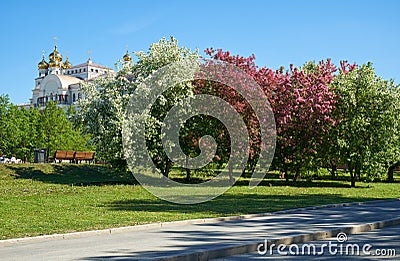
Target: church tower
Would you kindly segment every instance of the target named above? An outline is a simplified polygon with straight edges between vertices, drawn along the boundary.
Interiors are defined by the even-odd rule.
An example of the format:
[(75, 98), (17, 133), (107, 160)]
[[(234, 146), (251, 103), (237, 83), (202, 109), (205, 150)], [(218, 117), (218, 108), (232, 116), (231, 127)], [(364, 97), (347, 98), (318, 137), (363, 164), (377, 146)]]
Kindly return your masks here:
[(124, 62), (124, 66), (126, 66), (131, 65), (132, 61), (132, 59), (130, 55), (129, 56), (128, 46), (126, 49), (126, 53), (123, 57)]
[(44, 49), (42, 52), (42, 58), (41, 62), (38, 63), (38, 65), (39, 77), (43, 77), (47, 75), (48, 73), (49, 64), (45, 61), (44, 54)]
[(62, 56), (57, 50), (57, 45), (55, 45), (54, 48), (53, 52), (49, 55), (49, 74), (61, 74), (62, 66)]
[(72, 68), (74, 66), (69, 62), (68, 55), (68, 51), (66, 54), (66, 59), (65, 61), (61, 66), (63, 70), (62, 74), (65, 74), (65, 71), (68, 69)]

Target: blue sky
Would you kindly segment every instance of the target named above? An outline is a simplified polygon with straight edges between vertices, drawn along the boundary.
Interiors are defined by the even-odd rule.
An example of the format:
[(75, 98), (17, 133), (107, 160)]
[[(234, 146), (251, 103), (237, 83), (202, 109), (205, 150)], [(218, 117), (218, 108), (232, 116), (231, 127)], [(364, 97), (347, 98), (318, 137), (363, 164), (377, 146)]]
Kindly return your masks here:
[(0, 94), (8, 94), (13, 103), (28, 103), (37, 73), (37, 64), (41, 59), (41, 49), (46, 50), (46, 57), (53, 49), (53, 35), (58, 37), (58, 46), (63, 55), (68, 51), (69, 60), (75, 65), (87, 60), (87, 50), (91, 50), (92, 61), (114, 68), (114, 64), (125, 52), (125, 46), (128, 45), (130, 51), (147, 50), (150, 44), (164, 37), (175, 36), (180, 44), (193, 49), (197, 48), (201, 51), (208, 47), (220, 48), (245, 56), (255, 53), (257, 65), (276, 69), (282, 65), (286, 67), (290, 64), (300, 65), (307, 61), (331, 58), (336, 64), (343, 59), (358, 63), (373, 62), (377, 73), (385, 79), (395, 78), (396, 83), (400, 83), (400, 1), (338, 1), (215, 1), (125, 1), (70, 1), (1, 1), (0, 6), (0, 25), (2, 37), (0, 43)]

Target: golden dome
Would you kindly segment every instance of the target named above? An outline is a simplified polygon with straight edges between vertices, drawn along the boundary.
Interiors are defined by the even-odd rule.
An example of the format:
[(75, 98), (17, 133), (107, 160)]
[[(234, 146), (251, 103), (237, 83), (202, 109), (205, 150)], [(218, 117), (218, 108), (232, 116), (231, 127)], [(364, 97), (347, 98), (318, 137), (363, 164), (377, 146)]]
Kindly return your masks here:
[(69, 61), (67, 56), (66, 59), (64, 63), (62, 65), (63, 69), (68, 69), (72, 67), (72, 65)]
[(54, 50), (49, 56), (50, 63), (52, 61), (56, 61), (61, 62), (62, 60), (62, 55), (57, 51), (57, 47), (55, 44), (54, 49)]
[(42, 59), (41, 62), (38, 63), (38, 69), (48, 69), (49, 65), (45, 60), (44, 57), (44, 55), (42, 55)]
[(57, 67), (61, 64), (63, 64), (57, 60), (50, 60), (49, 63), (49, 67)]
[(128, 50), (127, 50), (125, 55), (123, 56), (123, 60), (127, 62), (131, 61), (132, 59), (130, 55), (129, 54)]

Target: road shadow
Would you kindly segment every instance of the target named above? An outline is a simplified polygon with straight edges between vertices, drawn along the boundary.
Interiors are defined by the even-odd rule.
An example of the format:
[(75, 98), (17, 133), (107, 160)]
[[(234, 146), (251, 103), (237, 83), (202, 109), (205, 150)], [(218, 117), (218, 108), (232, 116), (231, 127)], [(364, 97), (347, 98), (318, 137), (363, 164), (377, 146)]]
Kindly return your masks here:
[(190, 213), (205, 212), (215, 214), (220, 216), (272, 212), (287, 209), (328, 204), (361, 201), (376, 200), (376, 198), (370, 198), (344, 197), (339, 194), (314, 194), (292, 195), (271, 195), (249, 194), (228, 194), (226, 193), (210, 201), (198, 204), (189, 205), (173, 203), (159, 199), (149, 199), (147, 200), (134, 198), (129, 200), (113, 201), (102, 206), (115, 211), (153, 212), (158, 213), (163, 212)]
[[(14, 177), (19, 178), (36, 180), (48, 183), (61, 184), (67, 184), (81, 186), (125, 184), (130, 184), (135, 185), (139, 183), (130, 172), (117, 171), (108, 166), (100, 165), (78, 164), (27, 164), (17, 165), (13, 164), (4, 166), (12, 171)], [(325, 187), (350, 188), (350, 183), (346, 183), (342, 180), (318, 179), (319, 180), (302, 179), (295, 182), (291, 181), (288, 185), (283, 179), (279, 179), (277, 174), (267, 174), (266, 178), (258, 185), (268, 187), (274, 186), (313, 187)], [(205, 179), (198, 177), (194, 177), (188, 182), (185, 177), (178, 177), (174, 176), (172, 180), (182, 184), (189, 183), (194, 184), (203, 183)], [(248, 186), (250, 179), (239, 179), (234, 186)], [(357, 186), (360, 188), (368, 188), (365, 186)], [(228, 186), (222, 182), (221, 186)], [(160, 181), (157, 178), (157, 183)]]
[[(155, 259), (159, 260), (173, 256), (204, 251), (206, 249), (228, 248), (255, 241), (261, 242), (265, 239), (270, 239), (310, 233), (355, 224), (373, 222), (378, 220), (398, 217), (398, 202), (394, 203), (378, 203), (341, 208), (335, 207), (311, 210), (295, 210), (291, 212), (265, 216), (258, 218), (233, 220), (211, 223), (204, 223), (194, 224), (187, 227), (165, 227), (148, 233), (154, 233), (155, 239), (152, 246), (152, 251), (145, 247), (134, 251), (122, 248), (117, 251), (105, 251), (98, 256), (83, 257), (82, 260), (140, 260)], [(324, 203), (325, 201), (350, 202), (358, 201), (361, 199), (350, 197), (343, 197), (339, 195), (323, 194), (306, 194), (299, 196), (281, 196), (273, 195), (264, 197), (250, 196), (223, 196), (206, 203), (190, 206), (171, 204), (161, 201), (154, 203), (142, 200), (120, 201), (111, 202), (109, 207), (118, 210), (149, 211), (159, 211), (164, 209), (170, 211), (197, 211), (201, 209), (220, 214), (225, 214), (221, 207), (235, 204), (239, 207), (251, 206), (246, 209), (251, 211), (262, 210), (275, 210), (275, 207), (269, 208), (266, 204), (279, 201), (285, 203), (286, 207), (295, 206), (299, 203), (311, 201)], [(167, 238), (173, 238), (174, 244), (170, 245), (163, 245), (162, 241), (158, 243), (157, 234), (165, 234)], [(136, 242), (131, 241), (131, 244), (140, 243), (140, 239)], [(372, 200), (372, 198), (365, 198), (365, 200)], [(287, 246), (292, 242), (288, 241)]]

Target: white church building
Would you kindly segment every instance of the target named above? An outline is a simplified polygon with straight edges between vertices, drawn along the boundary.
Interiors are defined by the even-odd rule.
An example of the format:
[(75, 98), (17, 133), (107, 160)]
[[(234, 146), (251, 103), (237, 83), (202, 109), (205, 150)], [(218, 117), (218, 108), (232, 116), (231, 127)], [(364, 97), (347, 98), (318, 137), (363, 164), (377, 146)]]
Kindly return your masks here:
[[(38, 64), (38, 76), (35, 80), (35, 86), (32, 92), (32, 98), (30, 99), (30, 103), (27, 107), (44, 107), (48, 101), (53, 101), (57, 102), (59, 107), (74, 105), (80, 99), (84, 99), (81, 88), (84, 81), (85, 82), (90, 81), (96, 78), (110, 74), (115, 74), (115, 71), (111, 68), (92, 62), (90, 55), (86, 62), (76, 65), (72, 65), (69, 61), (67, 56), (64, 62), (62, 56), (57, 49), (57, 45), (55, 45), (53, 51), (48, 57), (48, 61), (45, 60), (44, 51), (42, 53), (42, 59)], [(124, 63), (130, 63), (132, 59), (127, 51), (123, 57)]]

